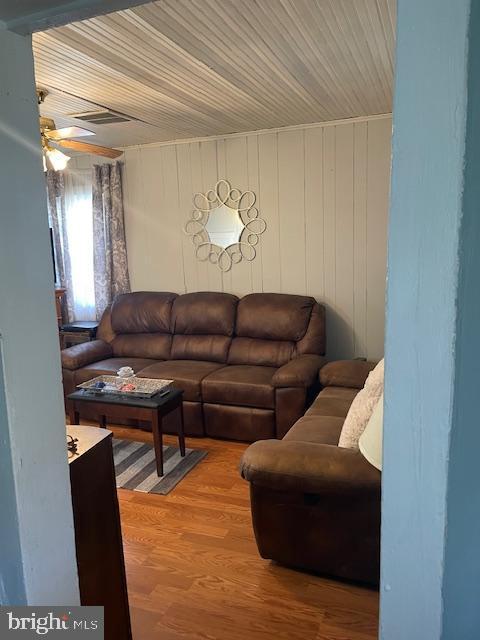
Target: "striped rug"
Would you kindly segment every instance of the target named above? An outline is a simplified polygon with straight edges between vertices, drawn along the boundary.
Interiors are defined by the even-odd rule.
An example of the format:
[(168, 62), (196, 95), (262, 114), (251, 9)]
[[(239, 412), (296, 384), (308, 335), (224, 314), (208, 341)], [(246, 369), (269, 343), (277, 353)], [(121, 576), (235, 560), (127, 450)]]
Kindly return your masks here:
[(152, 444), (113, 438), (113, 448), (117, 488), (122, 488), (142, 492), (166, 495), (207, 455), (207, 451), (187, 448), (185, 457), (181, 457), (179, 449), (172, 446), (164, 446), (164, 476), (160, 478), (156, 472), (156, 466), (154, 448)]

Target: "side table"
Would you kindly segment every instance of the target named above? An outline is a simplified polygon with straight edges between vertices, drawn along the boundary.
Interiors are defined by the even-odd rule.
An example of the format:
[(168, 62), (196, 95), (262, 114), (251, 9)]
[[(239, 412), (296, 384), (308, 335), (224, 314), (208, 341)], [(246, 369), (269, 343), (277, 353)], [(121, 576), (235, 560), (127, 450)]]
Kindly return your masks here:
[(60, 330), (60, 335), (62, 348), (66, 348), (72, 345), (90, 341), (95, 339), (99, 322), (95, 321), (79, 321), (61, 325)]

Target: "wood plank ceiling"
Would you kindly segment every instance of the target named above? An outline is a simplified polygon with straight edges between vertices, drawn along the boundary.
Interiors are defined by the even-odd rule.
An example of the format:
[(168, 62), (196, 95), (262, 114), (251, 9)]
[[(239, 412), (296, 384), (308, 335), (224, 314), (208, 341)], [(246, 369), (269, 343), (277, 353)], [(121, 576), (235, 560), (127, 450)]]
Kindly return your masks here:
[(95, 109), (100, 105), (134, 118), (129, 123), (86, 126), (96, 132), (95, 143), (119, 146), (271, 128), (391, 112), (392, 101), (394, 34), (396, 0), (162, 0), (33, 35), (37, 84), (51, 92), (41, 110), (42, 114), (54, 118), (58, 126), (80, 124), (68, 114)]

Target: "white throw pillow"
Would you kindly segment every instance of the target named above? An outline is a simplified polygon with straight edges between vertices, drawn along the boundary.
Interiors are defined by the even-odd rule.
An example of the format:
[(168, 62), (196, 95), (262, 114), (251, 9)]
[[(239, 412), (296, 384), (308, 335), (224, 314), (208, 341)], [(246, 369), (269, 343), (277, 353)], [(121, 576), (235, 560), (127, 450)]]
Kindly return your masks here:
[(382, 394), (376, 405), (364, 431), (359, 440), (359, 449), (363, 456), (375, 467), (381, 471), (382, 469), (382, 456), (383, 434), (383, 410), (384, 398)]
[(384, 372), (384, 360), (382, 359), (370, 373), (363, 388), (354, 399), (344, 422), (340, 436), (338, 446), (346, 448), (357, 449), (359, 448), (358, 442), (377, 403), (383, 392)]

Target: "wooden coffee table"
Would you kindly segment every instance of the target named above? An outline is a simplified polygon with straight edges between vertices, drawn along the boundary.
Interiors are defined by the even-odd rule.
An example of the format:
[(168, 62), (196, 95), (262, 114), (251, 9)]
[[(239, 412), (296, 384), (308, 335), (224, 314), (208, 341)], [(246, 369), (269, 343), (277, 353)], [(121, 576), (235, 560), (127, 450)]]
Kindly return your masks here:
[(176, 388), (171, 388), (166, 392), (161, 392), (149, 398), (141, 398), (119, 394), (92, 393), (91, 391), (77, 390), (67, 396), (69, 411), (70, 424), (79, 425), (80, 410), (81, 406), (87, 406), (97, 413), (99, 426), (105, 428), (107, 424), (107, 416), (114, 422), (116, 418), (149, 421), (152, 426), (154, 442), (157, 472), (158, 476), (163, 476), (163, 441), (162, 418), (176, 410), (180, 412), (180, 425), (178, 437), (181, 456), (185, 457), (185, 440), (182, 402), (183, 398), (183, 391)]

